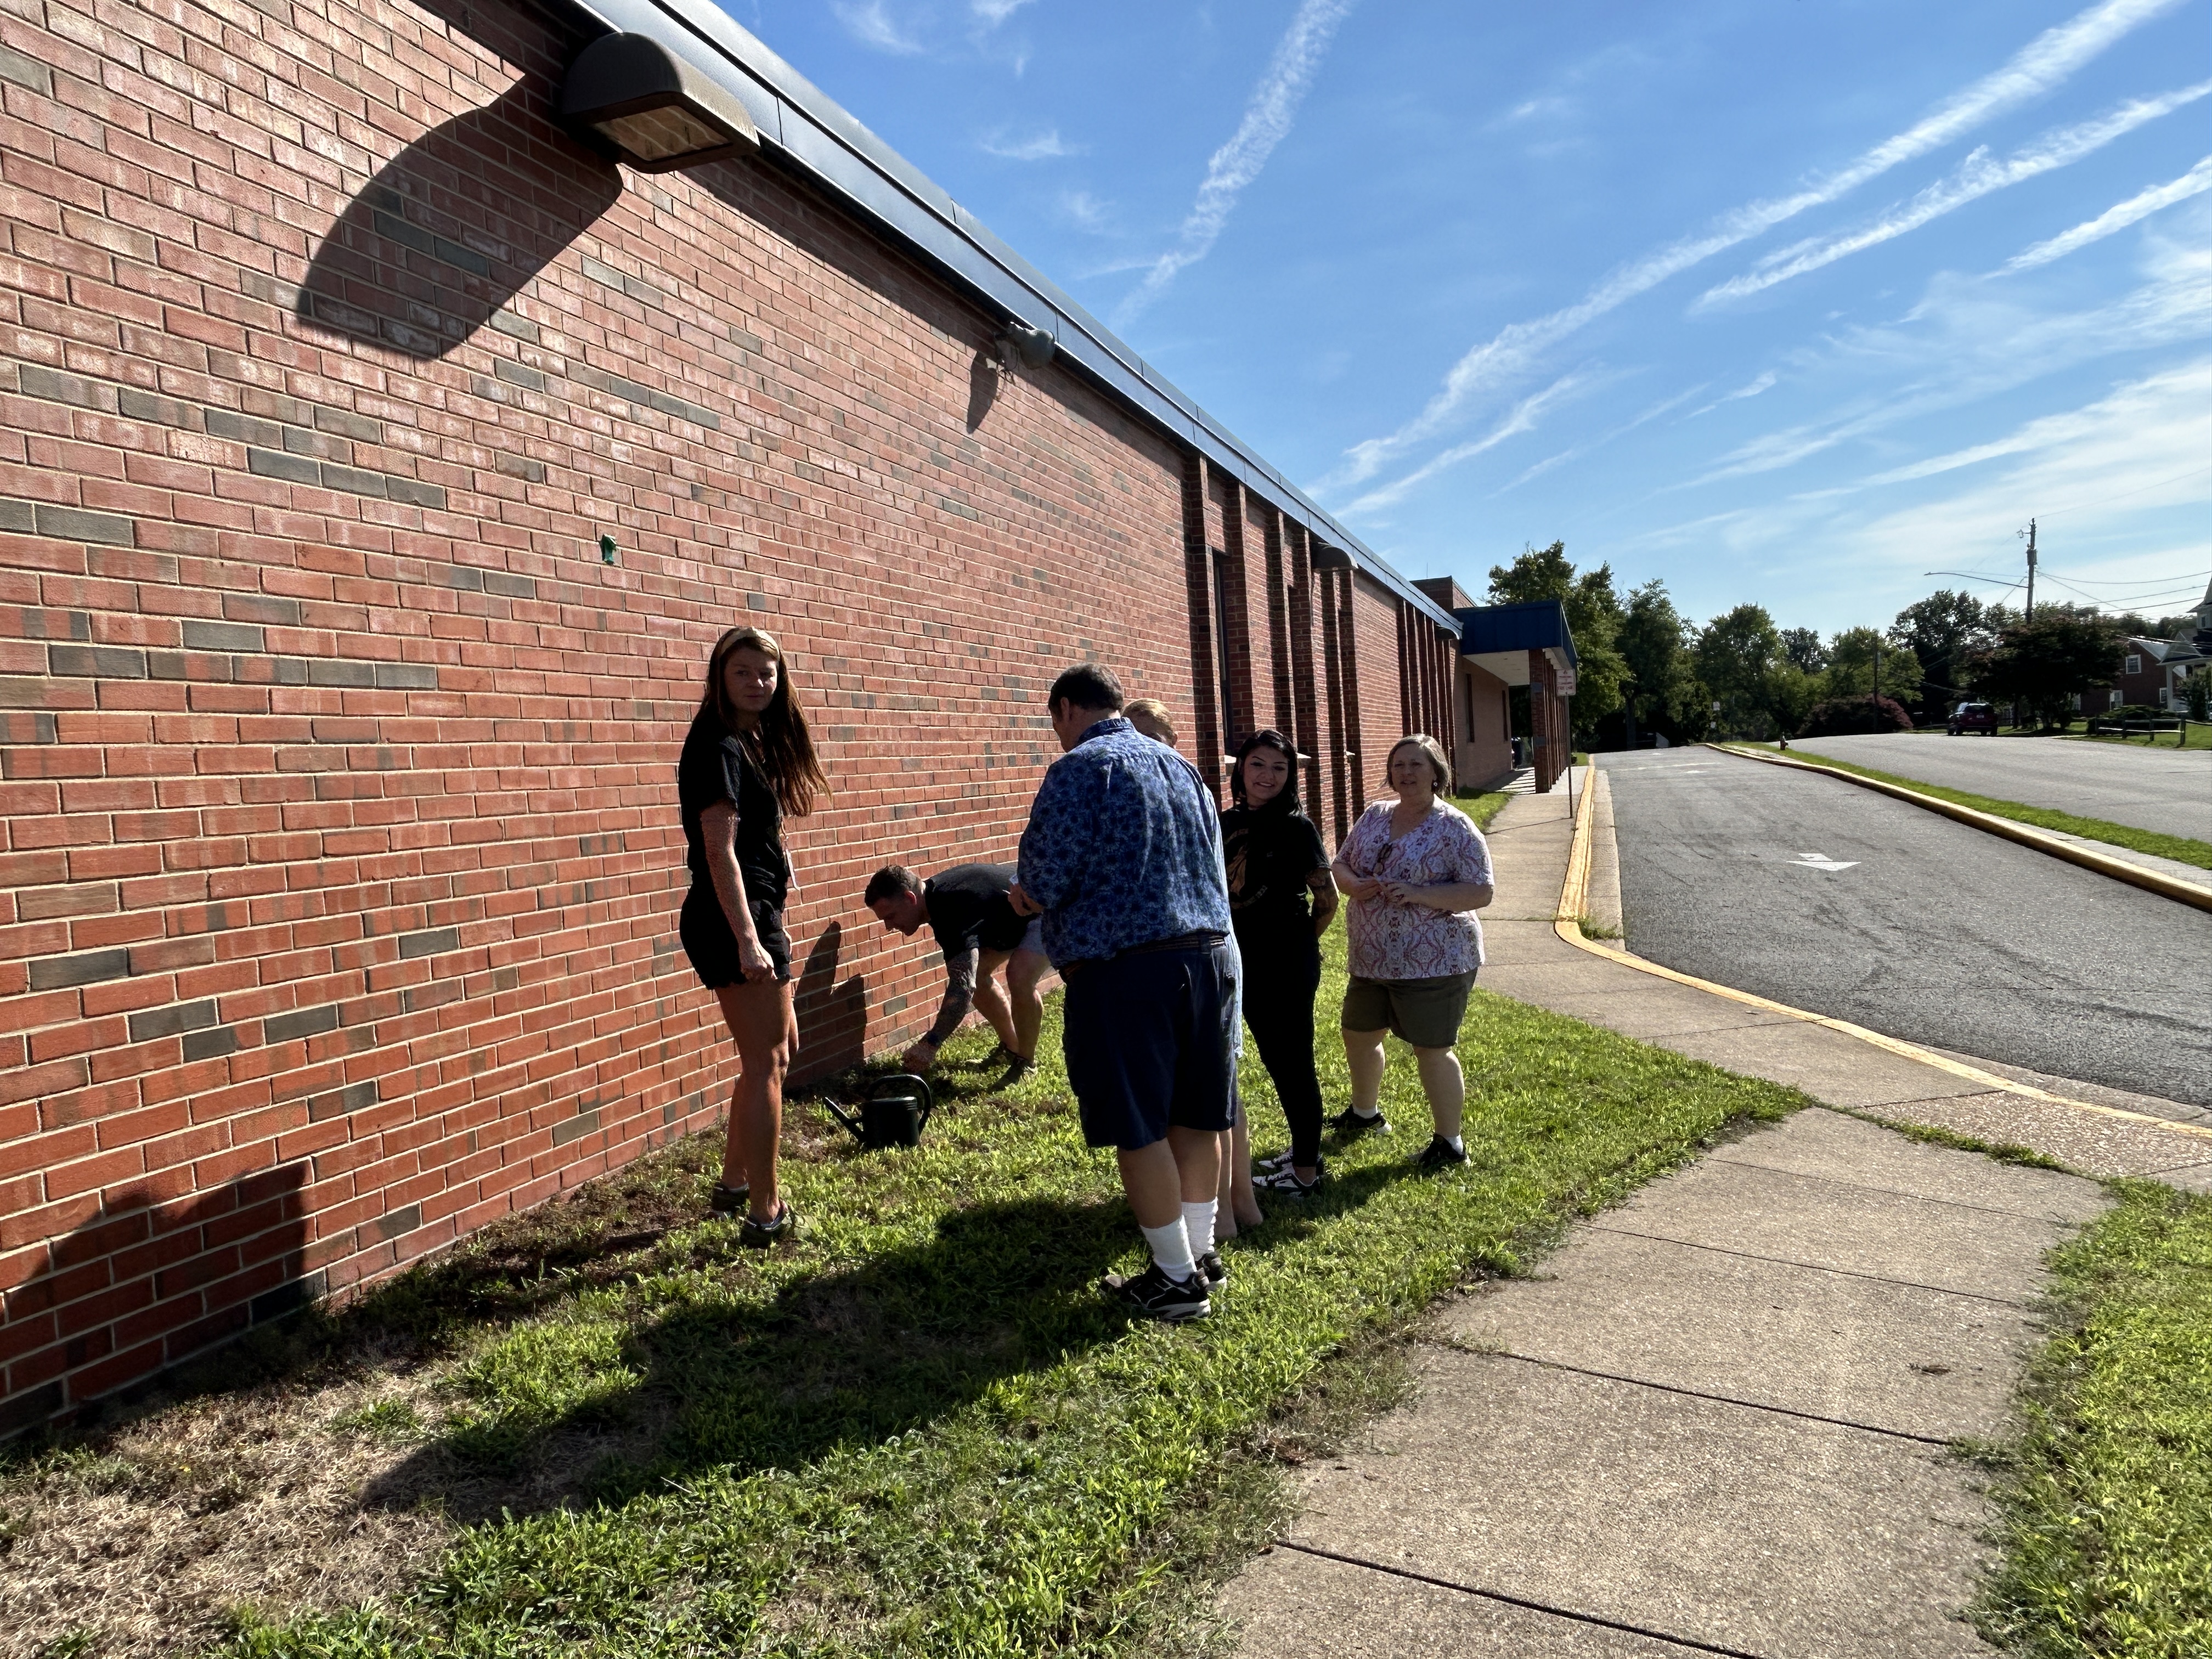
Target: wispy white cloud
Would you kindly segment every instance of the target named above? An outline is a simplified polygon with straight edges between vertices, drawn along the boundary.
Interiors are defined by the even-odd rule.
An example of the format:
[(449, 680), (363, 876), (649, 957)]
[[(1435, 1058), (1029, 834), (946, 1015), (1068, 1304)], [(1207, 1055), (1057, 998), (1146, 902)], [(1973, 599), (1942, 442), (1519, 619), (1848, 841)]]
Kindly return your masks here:
[(1905, 234), (1981, 198), (2077, 161), (2139, 127), (2212, 94), (2212, 80), (2151, 98), (2132, 100), (2103, 116), (2047, 133), (2002, 161), (1992, 160), (1985, 149), (1975, 149), (1954, 173), (1858, 230), (1780, 251), (1760, 261), (1753, 270), (1707, 290), (1696, 303), (1701, 307), (1756, 293)]
[(2172, 416), (2195, 397), (2197, 415), (2182, 424), (2182, 432), (2203, 437), (2203, 442), (2184, 437), (2198, 458), (2212, 453), (2212, 358), (2202, 358), (2174, 369), (2148, 377), (2081, 409), (2032, 419), (2002, 437), (1880, 472), (1863, 481), (1866, 486), (1888, 485), (1935, 476), (2002, 458), (2057, 449), (2095, 434), (2130, 428), (2138, 439), (2154, 434), (2166, 461), (2176, 458)]
[(2197, 343), (2212, 332), (2212, 246), (2195, 234), (2189, 241), (2161, 241), (2147, 256), (2147, 281), (2106, 305), (2082, 311), (2042, 313), (2006, 301), (1977, 278), (1939, 277), (1929, 296), (1899, 323), (1854, 331), (1829, 343), (1836, 358), (1875, 364), (1936, 364), (1936, 369), (1840, 408), (1824, 419), (1760, 434), (1723, 455), (1711, 469), (1673, 488), (1681, 489), (1786, 468), (1816, 455), (1929, 416), (1966, 406), (2100, 358)]
[(1116, 310), (1116, 321), (1126, 325), (1158, 297), (1182, 270), (1204, 258), (1218, 240), (1243, 191), (1258, 177), (1273, 151), (1291, 131), (1298, 108), (1340, 25), (1355, 0), (1304, 0), (1249, 98), (1241, 123), (1226, 143), (1213, 154), (1193, 206), (1182, 223), (1176, 246), (1151, 262), (1144, 280)]
[(832, 7), (835, 14), (854, 40), (875, 50), (896, 55), (915, 55), (925, 50), (921, 42), (901, 27), (887, 9), (884, 0), (865, 0), (865, 3), (850, 3), (842, 1)]
[(986, 153), (1000, 158), (1022, 161), (1032, 161), (1072, 156), (1085, 153), (1085, 147), (1067, 143), (1056, 128), (1045, 130), (1024, 137), (1012, 137), (1002, 131), (978, 139), (978, 144)]
[(1751, 382), (1712, 401), (1692, 411), (1685, 419), (1696, 419), (1729, 403), (1758, 397), (1778, 383), (1778, 374), (1771, 370), (1762, 374)]
[(1059, 198), (1059, 206), (1062, 214), (1080, 229), (1095, 234), (1103, 232), (1110, 227), (1112, 217), (1111, 204), (1101, 201), (1087, 191), (1072, 190), (1062, 191)]
[(1918, 122), (1866, 150), (1850, 162), (1789, 194), (1753, 202), (1723, 216), (1711, 229), (1668, 245), (1613, 271), (1577, 302), (1534, 319), (1510, 325), (1462, 356), (1420, 413), (1392, 433), (1351, 447), (1343, 466), (1316, 487), (1326, 489), (1356, 483), (1373, 476), (1391, 457), (1441, 428), (1471, 399), (1526, 374), (1540, 354), (1598, 318), (1678, 274), (1811, 209), (1833, 202), (1878, 176), (1954, 140), (1988, 120), (2052, 89), (2129, 32), (2180, 3), (2182, 0), (2100, 0), (2099, 3), (2037, 36), (2002, 67), (1954, 94)]
[(1706, 384), (1699, 384), (1651, 406), (1628, 421), (1590, 440), (1536, 462), (1491, 495), (1492, 500), (1564, 465), (1578, 459), (1677, 408), (1706, 390)]
[(995, 27), (1030, 2), (1030, 0), (970, 0), (970, 12), (987, 27)]
[(2181, 178), (2148, 188), (2107, 210), (2097, 217), (2023, 251), (2002, 268), (2007, 273), (2049, 264), (2129, 227), (2166, 207), (2212, 190), (2212, 155), (2208, 155)]
[(1548, 410), (1591, 383), (1592, 375), (1579, 372), (1560, 377), (1547, 387), (1522, 400), (1485, 436), (1446, 449), (1409, 474), (1357, 499), (1346, 510), (1349, 514), (1370, 514), (1395, 504), (1413, 489), (1441, 471), (1494, 448), (1513, 437), (1534, 429)]

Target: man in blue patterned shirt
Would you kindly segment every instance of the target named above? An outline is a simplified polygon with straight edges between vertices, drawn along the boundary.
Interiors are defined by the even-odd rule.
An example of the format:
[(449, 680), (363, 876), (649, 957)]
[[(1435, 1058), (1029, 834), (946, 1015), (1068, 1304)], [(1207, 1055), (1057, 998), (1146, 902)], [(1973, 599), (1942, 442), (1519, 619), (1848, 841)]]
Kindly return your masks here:
[(1141, 735), (1121, 714), (1122, 690), (1109, 670), (1084, 664), (1060, 674), (1048, 696), (1051, 718), (1064, 751), (1042, 781), (1021, 842), (1017, 907), (1042, 914), (1045, 951), (1065, 980), (1063, 1051), (1088, 1144), (1115, 1146), (1125, 1192), (1154, 1258), (1145, 1273), (1107, 1276), (1106, 1289), (1150, 1316), (1176, 1321), (1210, 1314), (1209, 1288), (1226, 1276), (1212, 1240), (1221, 1133), (1232, 1124), (1237, 975), (1216, 803), (1196, 770), (1175, 751)]

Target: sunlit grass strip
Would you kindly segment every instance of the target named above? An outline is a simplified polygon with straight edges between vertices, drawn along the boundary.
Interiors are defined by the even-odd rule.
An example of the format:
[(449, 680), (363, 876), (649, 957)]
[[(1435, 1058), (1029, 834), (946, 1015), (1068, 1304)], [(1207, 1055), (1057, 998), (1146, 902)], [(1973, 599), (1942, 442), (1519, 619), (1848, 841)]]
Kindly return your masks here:
[[(1121, 1655), (1203, 1588), (1158, 1547), (1164, 1521), (1188, 1522), (1190, 1497), (1349, 1340), (1405, 1322), (1472, 1269), (1507, 1270), (1568, 1218), (1613, 1201), (1739, 1124), (1782, 1116), (1803, 1097), (1497, 997), (1478, 994), (1461, 1051), (1471, 1083), (1467, 1169), (1437, 1180), (1413, 1176), (1407, 1160), (1426, 1141), (1425, 1111), (1402, 1054), (1383, 1097), (1402, 1132), (1343, 1148), (1322, 1200), (1279, 1207), (1267, 1227), (1231, 1249), (1232, 1279), (1212, 1321), (1177, 1328), (1125, 1325), (1090, 1286), (1097, 1268), (1139, 1255), (1108, 1157), (1082, 1149), (1057, 1066), (1056, 1006), (1041, 1051), (1049, 1060), (1012, 1097), (968, 1102), (935, 1123), (920, 1152), (794, 1160), (789, 1186), (813, 1231), (792, 1252), (744, 1257), (726, 1226), (706, 1223), (664, 1239), (650, 1268), (629, 1283), (589, 1291), (481, 1340), (463, 1367), (448, 1435), (481, 1457), (520, 1458), (550, 1428), (630, 1411), (652, 1393), (672, 1417), (656, 1463), (607, 1471), (598, 1504), (471, 1527), (404, 1605), (241, 1627), (230, 1650), (253, 1656), (573, 1655)], [(1245, 1078), (1262, 1149), (1281, 1137), (1270, 1091), (1255, 1066)], [(1324, 1019), (1324, 1083), (1333, 1098), (1346, 1091), (1340, 1047)], [(1322, 995), (1330, 1010), (1343, 988), (1338, 945)]]
[[(1948, 788), (1917, 778), (1872, 769), (1794, 744), (1787, 752), (1793, 757), (1904, 787), (1961, 806), (2044, 829), (2058, 831), (2212, 870), (2212, 843)], [(1771, 750), (1776, 745), (1759, 744), (1741, 745)]]
[(2053, 1292), (2069, 1322), (2041, 1357), (2027, 1392), (2027, 1429), (2011, 1474), (1999, 1493), (2006, 1555), (1980, 1610), (1984, 1632), (2015, 1652), (2044, 1659), (2128, 1655), (2129, 1659), (2197, 1659), (2212, 1650), (2212, 1203), (2152, 1182), (2114, 1183), (2119, 1205), (2053, 1255)]

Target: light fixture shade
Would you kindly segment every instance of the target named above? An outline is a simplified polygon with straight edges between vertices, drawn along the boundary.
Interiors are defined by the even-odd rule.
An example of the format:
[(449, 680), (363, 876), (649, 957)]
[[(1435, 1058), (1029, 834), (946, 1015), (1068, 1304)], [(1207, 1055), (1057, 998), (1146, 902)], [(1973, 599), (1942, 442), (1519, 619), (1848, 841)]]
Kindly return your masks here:
[(643, 172), (666, 172), (730, 156), (758, 146), (758, 134), (744, 106), (735, 96), (659, 42), (642, 34), (618, 33), (602, 37), (583, 51), (571, 66), (562, 88), (562, 115), (573, 128), (594, 135), (628, 164)]

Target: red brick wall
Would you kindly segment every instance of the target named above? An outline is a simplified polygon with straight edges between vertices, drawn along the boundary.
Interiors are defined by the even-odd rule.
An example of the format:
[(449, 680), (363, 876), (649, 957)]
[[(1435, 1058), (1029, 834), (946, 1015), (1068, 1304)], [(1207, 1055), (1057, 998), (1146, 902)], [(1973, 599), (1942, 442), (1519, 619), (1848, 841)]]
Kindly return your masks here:
[[(0, 276), (0, 1432), (144, 1376), (315, 1295), (387, 1270), (716, 1116), (735, 1071), (728, 1042), (676, 945), (684, 874), (672, 770), (711, 641), (739, 620), (781, 635), (837, 792), (792, 838), (802, 888), (792, 910), (805, 1072), (890, 1047), (930, 1018), (938, 973), (927, 943), (885, 939), (857, 898), (876, 865), (1010, 855), (1051, 740), (1040, 696), (1060, 665), (1094, 656), (1180, 710), (1200, 708), (1184, 454), (1059, 368), (1002, 378), (981, 356), (994, 322), (763, 161), (649, 179), (615, 173), (547, 121), (550, 91), (577, 43), (537, 14), (483, 3), (441, 18), (409, 3), (137, 8), (49, 0), (0, 15), (0, 176), (12, 238)], [(1389, 635), (1362, 622), (1363, 673), (1394, 676)], [(1267, 644), (1265, 557), (1248, 595), (1256, 643)]]
[(838, 793), (794, 837), (805, 1068), (846, 1062), (926, 1023), (937, 977), (926, 945), (884, 942), (856, 897), (876, 863), (1010, 854), (1050, 739), (1038, 698), (1060, 665), (1093, 654), (1172, 702), (1191, 702), (1176, 452), (1060, 372), (1004, 380), (977, 363), (991, 322), (758, 161), (653, 180), (618, 178), (547, 125), (547, 88), (572, 46), (523, 14), (476, 8), (473, 40), (409, 7), (144, 11), (52, 2), (47, 24), (6, 19), (4, 175), (13, 253), (0, 267), (0, 704), (6, 891), (0, 900), (0, 1348), (16, 1422), (149, 1372), (317, 1291), (386, 1269), (714, 1116), (733, 1072), (726, 1039), (675, 945), (684, 873), (670, 773), (711, 640), (747, 619), (781, 634)]
[(1358, 672), (1358, 734), (1354, 766), (1363, 781), (1366, 800), (1390, 798), (1384, 780), (1389, 748), (1413, 728), (1405, 723), (1400, 653), (1400, 602), (1368, 576), (1354, 574), (1349, 611), (1355, 632), (1354, 653)]
[(1460, 665), (1456, 695), (1455, 764), (1462, 786), (1478, 788), (1510, 772), (1510, 689), (1501, 679), (1471, 663)]

